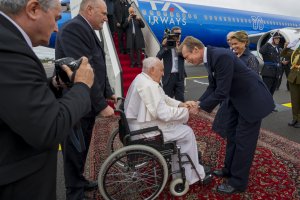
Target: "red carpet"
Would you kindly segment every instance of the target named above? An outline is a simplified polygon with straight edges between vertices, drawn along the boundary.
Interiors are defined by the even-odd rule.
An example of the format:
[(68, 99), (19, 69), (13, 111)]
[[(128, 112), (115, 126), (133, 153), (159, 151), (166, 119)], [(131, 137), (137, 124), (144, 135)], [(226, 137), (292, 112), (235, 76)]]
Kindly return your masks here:
[[(260, 136), (253, 164), (250, 173), (249, 185), (247, 191), (244, 193), (230, 195), (220, 194), (216, 191), (216, 186), (223, 181), (221, 178), (215, 178), (208, 186), (192, 185), (188, 193), (184, 196), (179, 198), (171, 196), (168, 190), (168, 182), (165, 189), (158, 198), (162, 200), (170, 199), (183, 200), (187, 199), (191, 200), (202, 199), (275, 199), (300, 199), (300, 144), (290, 141), (265, 130), (261, 130)], [(222, 167), (224, 156), (226, 142), (211, 130), (211, 124), (212, 116), (205, 113), (201, 113), (196, 116), (191, 116), (189, 124), (193, 129), (196, 135), (200, 150), (202, 151), (204, 163), (212, 167), (213, 169)], [(96, 181), (101, 164), (107, 156), (106, 145), (109, 134), (117, 125), (116, 123), (117, 117), (113, 118), (107, 118), (97, 119), (97, 121), (91, 143), (88, 164), (86, 170), (86, 176)], [(101, 199), (98, 192), (87, 194), (93, 199)]]
[[(119, 47), (117, 34), (114, 34), (113, 38), (115, 45), (119, 58), (120, 63), (122, 68), (123, 74), (123, 83), (124, 97), (126, 96), (128, 89), (131, 83), (136, 76), (138, 74), (141, 72), (141, 68), (137, 68), (136, 65), (134, 68), (130, 68), (130, 63), (131, 65), (129, 53), (125, 54), (121, 54), (120, 50), (119, 52)], [(141, 58), (142, 60), (144, 57), (144, 55), (142, 55)]]

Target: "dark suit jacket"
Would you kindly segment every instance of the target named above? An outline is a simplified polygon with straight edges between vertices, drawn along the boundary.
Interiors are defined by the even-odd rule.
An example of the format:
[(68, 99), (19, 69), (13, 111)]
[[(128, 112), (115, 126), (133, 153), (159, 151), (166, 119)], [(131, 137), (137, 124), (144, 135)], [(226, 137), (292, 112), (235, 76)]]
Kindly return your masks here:
[(128, 10), (130, 6), (130, 4), (126, 1), (123, 3), (120, 2), (120, 0), (116, 0), (114, 8), (115, 16), (115, 26), (118, 23), (120, 23), (121, 26), (123, 26), (123, 24), (127, 18), (128, 18), (129, 14)]
[(106, 99), (112, 96), (113, 94), (107, 77), (107, 73), (105, 61), (105, 55), (100, 42), (97, 37), (94, 31), (87, 22), (81, 15), (77, 15), (76, 17), (63, 26), (61, 30), (58, 33), (56, 39), (56, 50), (55, 55), (56, 59), (66, 57), (72, 57), (78, 59), (83, 56), (87, 57), (95, 73), (94, 83), (91, 89), (92, 112), (93, 112), (97, 115), (100, 111), (107, 107)]
[(225, 99), (229, 98), (235, 108), (246, 121), (250, 122), (254, 122), (261, 119), (271, 113), (274, 107), (274, 102), (272, 96), (259, 76), (245, 65), (241, 60), (228, 49), (218, 48), (207, 46), (207, 62), (209, 85), (207, 89), (200, 98), (200, 106), (204, 111), (210, 112)]
[[(168, 49), (164, 47), (163, 46), (157, 54), (156, 57), (160, 58), (158, 59), (163, 59), (164, 67), (164, 75), (162, 78), (163, 85), (165, 85), (168, 83), (170, 76), (172, 68), (172, 53), (171, 49)], [(183, 80), (186, 76), (186, 72), (184, 66), (184, 60), (182, 56), (178, 55), (178, 71), (180, 80)]]
[(128, 21), (128, 18), (124, 21), (123, 28), (126, 30), (127, 42), (126, 44), (129, 49), (133, 48), (132, 45), (133, 38), (134, 40), (135, 39), (136, 48), (145, 48), (144, 39), (143, 34), (141, 28), (144, 28), (145, 26), (144, 21), (143, 23), (142, 19), (138, 20), (137, 19), (133, 19), (135, 30), (135, 37), (134, 39), (133, 37), (132, 30), (133, 32), (133, 25), (131, 21), (132, 20)]
[(271, 43), (266, 43), (261, 47), (259, 51), (262, 55), (263, 57), (264, 65), (261, 71), (261, 75), (264, 76), (276, 78), (280, 77), (279, 76), (282, 72), (281, 68), (280, 55), (282, 50), (280, 49), (282, 48), (277, 48), (277, 49), (270, 44)]
[(71, 128), (84, 114), (88, 113), (90, 109), (89, 89), (84, 83), (75, 84), (67, 95), (66, 95), (58, 101), (49, 88), (45, 71), (43, 66), (39, 59), (28, 45), (20, 32), (13, 24), (0, 14), (0, 25), (1, 29), (0, 34), (0, 61), (1, 65), (0, 70), (0, 90), (2, 94), (0, 100), (0, 145), (1, 149), (0, 154), (0, 186), (11, 183), (31, 174), (35, 172), (45, 165), (51, 165), (54, 171), (56, 168), (56, 156), (59, 142), (62, 141)]

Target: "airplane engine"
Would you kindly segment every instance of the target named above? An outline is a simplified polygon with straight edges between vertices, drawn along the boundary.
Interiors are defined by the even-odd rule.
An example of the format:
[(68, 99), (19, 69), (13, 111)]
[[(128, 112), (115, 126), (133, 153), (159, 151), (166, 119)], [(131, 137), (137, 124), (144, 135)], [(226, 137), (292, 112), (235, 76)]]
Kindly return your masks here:
[[(259, 38), (257, 42), (257, 53), (259, 58), (262, 59), (262, 55), (259, 52), (260, 48), (267, 42), (269, 41), (271, 37), (270, 33), (272, 33), (276, 31), (280, 33), (282, 36), (282, 37), (280, 41), (280, 46), (283, 50), (285, 42), (287, 42), (291, 43), (295, 41), (300, 38), (300, 29), (292, 28), (285, 28), (283, 29), (273, 30), (265, 33), (261, 36)], [(296, 47), (295, 47), (296, 49), (299, 45)]]

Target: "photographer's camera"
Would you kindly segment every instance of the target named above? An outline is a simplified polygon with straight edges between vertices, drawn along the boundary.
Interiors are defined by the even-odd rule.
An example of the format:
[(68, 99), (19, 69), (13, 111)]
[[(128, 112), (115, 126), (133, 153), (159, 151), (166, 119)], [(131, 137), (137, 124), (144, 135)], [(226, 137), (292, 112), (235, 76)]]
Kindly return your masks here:
[(82, 58), (75, 60), (74, 58), (68, 57), (64, 57), (66, 58), (60, 58), (62, 59), (55, 60), (55, 66), (56, 80), (59, 86), (60, 82), (59, 79), (68, 87), (72, 87), (74, 78), (71, 78), (71, 81), (70, 79), (65, 71), (63, 70), (62, 65), (66, 65), (74, 72), (78, 69), (81, 64), (82, 60)]
[(169, 29), (165, 29), (164, 34), (164, 38), (168, 39), (167, 40), (167, 41), (165, 46), (170, 49), (173, 48), (175, 48), (178, 40), (179, 40), (180, 34), (181, 33), (172, 33)]

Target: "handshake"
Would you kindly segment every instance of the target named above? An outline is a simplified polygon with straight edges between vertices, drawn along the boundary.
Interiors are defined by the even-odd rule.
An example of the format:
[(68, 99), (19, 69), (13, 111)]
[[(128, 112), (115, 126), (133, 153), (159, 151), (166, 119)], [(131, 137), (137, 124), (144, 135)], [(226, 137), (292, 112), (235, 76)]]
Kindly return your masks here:
[(185, 101), (187, 102), (183, 102), (179, 104), (179, 107), (184, 107), (188, 109), (189, 111), (189, 113), (193, 114), (197, 114), (200, 110), (199, 106), (199, 102), (197, 101)]

